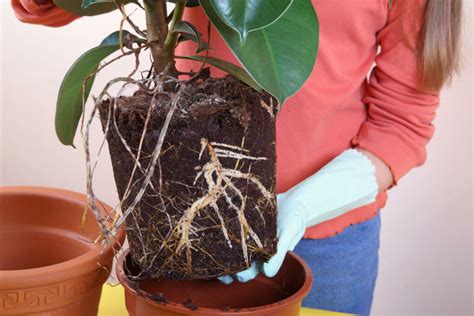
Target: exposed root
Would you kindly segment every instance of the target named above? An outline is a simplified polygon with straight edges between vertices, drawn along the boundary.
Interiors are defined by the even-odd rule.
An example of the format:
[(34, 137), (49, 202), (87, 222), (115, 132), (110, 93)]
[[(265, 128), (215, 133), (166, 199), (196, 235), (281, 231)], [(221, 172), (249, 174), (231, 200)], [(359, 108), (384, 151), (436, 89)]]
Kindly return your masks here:
[[(232, 179), (245, 179), (249, 180), (256, 185), (261, 192), (263, 196), (272, 201), (272, 194), (264, 187), (255, 175), (243, 173), (240, 170), (224, 168), (218, 158), (231, 158), (241, 160), (248, 160), (253, 161), (266, 160), (266, 157), (254, 157), (247, 154), (243, 154), (232, 150), (248, 153), (248, 150), (240, 147), (219, 143), (209, 143), (207, 139), (202, 139), (198, 159), (201, 159), (206, 149), (210, 157), (210, 161), (206, 163), (196, 175), (194, 183), (196, 183), (199, 178), (204, 177), (208, 190), (206, 194), (194, 202), (184, 213), (177, 225), (178, 232), (180, 235), (180, 240), (175, 252), (179, 252), (183, 247), (185, 248), (188, 272), (190, 272), (192, 265), (191, 259), (192, 241), (190, 236), (197, 228), (193, 225), (194, 219), (198, 216), (200, 211), (210, 206), (215, 212), (220, 221), (220, 226), (223, 234), (230, 248), (232, 248), (232, 244), (229, 237), (225, 222), (219, 211), (218, 202), (222, 197), (228, 206), (236, 211), (238, 220), (240, 225), (241, 245), (244, 258), (247, 265), (249, 264), (247, 238), (249, 235), (259, 248), (263, 248), (263, 244), (250, 226), (245, 216), (246, 198), (238, 188), (233, 184)], [(240, 202), (238, 207), (233, 201), (228, 191), (229, 190), (239, 198)]]
[[(222, 143), (212, 142), (210, 144), (214, 147), (221, 147), (236, 150), (241, 152), (245, 152), (248, 153), (249, 151), (249, 150), (242, 147), (231, 145), (226, 144)], [(244, 142), (245, 137), (244, 137), (242, 142)], [(204, 146), (203, 148), (205, 148)]]
[(265, 157), (254, 157), (247, 155), (242, 154), (233, 152), (229, 150), (225, 150), (216, 148), (215, 151), (217, 157), (222, 158), (231, 158), (241, 160), (257, 160), (255, 161), (262, 160), (267, 160), (267, 158)]
[(255, 175), (247, 173), (247, 174), (237, 170), (229, 169), (224, 169), (223, 172), (223, 176), (225, 177), (236, 178), (240, 178), (249, 180), (255, 184), (259, 189), (264, 197), (268, 199), (266, 200), (272, 201), (272, 195), (259, 180)]
[[(209, 160), (197, 168), (193, 187), (187, 180), (183, 181), (183, 190), (188, 190), (194, 197), (191, 201), (180, 195), (170, 196), (165, 193), (172, 179), (162, 179), (160, 155), (178, 145), (163, 146), (173, 115), (177, 109), (181, 93), (187, 83), (160, 74), (137, 80), (130, 78), (136, 73), (139, 66), (138, 54), (143, 46), (137, 49), (125, 52), (121, 56), (135, 54), (136, 60), (135, 67), (128, 77), (121, 77), (110, 81), (94, 101), (94, 105), (89, 116), (84, 115), (81, 127), (86, 159), (87, 187), (87, 204), (99, 224), (101, 235), (94, 242), (111, 241), (127, 219), (127, 230), (132, 231), (134, 246), (134, 260), (142, 266), (140, 276), (146, 276), (149, 270), (156, 274), (156, 262), (160, 260), (160, 266), (167, 270), (174, 266), (179, 271), (186, 263), (186, 270), (190, 275), (196, 272), (192, 260), (192, 252), (198, 251), (211, 259), (222, 270), (227, 269), (206, 250), (202, 248), (197, 239), (204, 236), (206, 230), (221, 232), (229, 249), (235, 248), (243, 257), (248, 267), (252, 259), (249, 254), (255, 249), (264, 247), (260, 238), (248, 222), (245, 212), (254, 201), (249, 201), (244, 190), (240, 185), (242, 179), (247, 181), (247, 187), (252, 186), (252, 192), (258, 191), (263, 198), (256, 201), (263, 208), (267, 201), (274, 202), (273, 194), (263, 185), (258, 177), (249, 171), (252, 164), (269, 158), (254, 156), (245, 147), (245, 136), (239, 146), (218, 142), (210, 142), (206, 139), (201, 139), (201, 149), (190, 148), (198, 157), (199, 162), (205, 157)], [(107, 136), (112, 133), (116, 141), (121, 142), (133, 165), (119, 204), (110, 214), (103, 214), (92, 184), (99, 156), (105, 144)], [(122, 84), (119, 95), (127, 85), (134, 84), (153, 97), (147, 110), (144, 114), (144, 124), (138, 144), (130, 145), (120, 130), (118, 122), (119, 110), (118, 98), (111, 96), (109, 91), (113, 84)], [(143, 151), (153, 114), (156, 110), (159, 94), (167, 94), (171, 99), (171, 104), (158, 137), (155, 147), (147, 153)], [(101, 143), (97, 155), (97, 160), (92, 160), (89, 141), (91, 126), (100, 106), (107, 97), (110, 101), (104, 126), (104, 138)], [(168, 82), (174, 82), (178, 88), (175, 92), (163, 92), (163, 86)], [(269, 106), (262, 101), (262, 106), (273, 115), (273, 102)], [(98, 72), (110, 63), (121, 58), (120, 56), (100, 66)], [(185, 256), (184, 262), (175, 259), (182, 251)], [(202, 219), (212, 224), (201, 227), (198, 223)], [(156, 227), (144, 225), (144, 220), (150, 220)], [(265, 221), (262, 211), (255, 205), (258, 214)], [(140, 210), (149, 210), (150, 206), (156, 209), (155, 213)], [(236, 160), (230, 167), (227, 167), (230, 159)], [(223, 211), (231, 209), (231, 217)], [(124, 15), (123, 24), (129, 17)], [(87, 220), (84, 214), (83, 223)]]
[(83, 139), (84, 150), (86, 158), (86, 169), (87, 177), (86, 181), (87, 189), (87, 205), (92, 211), (99, 225), (101, 231), (107, 242), (109, 242), (111, 236), (116, 235), (110, 231), (106, 224), (106, 220), (104, 219), (98, 206), (97, 207), (98, 200), (94, 193), (93, 188), (93, 180), (94, 168), (92, 167), (90, 151), (89, 144), (90, 134), (90, 130), (95, 114), (97, 111), (101, 101), (108, 90), (112, 85), (118, 82), (132, 82), (133, 80), (129, 78), (125, 77), (121, 77), (109, 81), (95, 102), (94, 107), (88, 120), (84, 130)]
[(228, 230), (227, 230), (224, 219), (216, 203), (211, 203), (212, 208), (213, 208), (217, 215), (219, 219), (221, 227), (223, 233), (229, 248), (232, 248), (232, 244), (229, 238)]
[(144, 194), (146, 189), (150, 183), (158, 160), (165, 137), (167, 133), (170, 122), (178, 103), (182, 89), (182, 85), (178, 90), (178, 91), (173, 97), (172, 104), (168, 112), (164, 123), (162, 128), (156, 145), (152, 157), (151, 162), (146, 171), (146, 175), (142, 185), (140, 189), (136, 195), (134, 200), (123, 213), (123, 215), (117, 222), (113, 228), (113, 232), (117, 231), (118, 229), (123, 223), (127, 217), (134, 209), (140, 201)]
[(271, 97), (270, 101), (270, 105), (266, 104), (263, 100), (260, 100), (260, 103), (263, 108), (269, 113), (271, 118), (275, 118), (273, 102), (273, 100)]
[[(158, 79), (154, 89), (152, 90), (153, 96), (150, 104), (148, 110), (140, 140), (138, 149), (136, 157), (121, 134), (115, 119), (116, 115), (115, 115), (117, 107), (117, 97), (114, 101), (113, 115), (114, 119), (113, 121), (116, 132), (127, 151), (131, 156), (135, 163), (122, 199), (122, 202), (127, 199), (131, 191), (131, 186), (137, 167), (144, 174), (146, 173), (140, 162), (140, 156), (142, 153), (142, 148), (145, 138), (152, 112), (156, 107), (156, 98), (164, 79), (164, 76), (158, 76)], [(164, 73), (168, 71), (170, 64), (165, 68)], [(150, 183), (151, 187), (153, 185)]]
[[(101, 235), (97, 238), (96, 243), (103, 239), (109, 242), (111, 237), (115, 235), (125, 220), (135, 208), (141, 199), (146, 188), (150, 186), (155, 190), (150, 180), (153, 175), (170, 120), (177, 105), (181, 89), (174, 95), (173, 102), (162, 130), (161, 129), (160, 137), (152, 157), (152, 161), (148, 167), (144, 168), (140, 163), (141, 147), (146, 134), (147, 126), (145, 125), (136, 157), (132, 150), (120, 133), (116, 120), (117, 98), (114, 98), (113, 107), (110, 105), (108, 110), (107, 121), (104, 130), (104, 137), (97, 154), (99, 156), (104, 146), (111, 124), (114, 128), (114, 131), (118, 136), (127, 151), (135, 162), (133, 170), (122, 200), (119, 205), (119, 208), (130, 194), (132, 186), (137, 183), (133, 183), (134, 175), (138, 168), (145, 177), (139, 192), (132, 203), (122, 215), (118, 211), (118, 207), (114, 208), (113, 212), (104, 217), (101, 212), (97, 204), (98, 200), (93, 189), (93, 178), (98, 161), (98, 157), (93, 164), (92, 160), (89, 141), (91, 126), (100, 105), (106, 96), (112, 99), (108, 92), (112, 85), (121, 82), (125, 82), (119, 92), (119, 96), (127, 84), (135, 84), (141, 87), (147, 86), (141, 81), (154, 81), (155, 85), (152, 91), (155, 98), (157, 93), (161, 91), (162, 83), (168, 77), (159, 75), (156, 79), (150, 80), (149, 79), (138, 81), (131, 78), (136, 72), (139, 66), (139, 62), (138, 55), (142, 47), (128, 51), (104, 64), (95, 72), (91, 76), (96, 74), (106, 66), (124, 56), (132, 54), (136, 54), (136, 60), (135, 67), (128, 77), (120, 77), (109, 81), (95, 100), (93, 108), (86, 122), (84, 113), (81, 123), (81, 130), (86, 162), (87, 207), (84, 212), (82, 219), (82, 226), (84, 226), (86, 220), (87, 210), (91, 209), (100, 227)], [(146, 124), (149, 120), (154, 107), (154, 98), (148, 113)], [(87, 78), (83, 85), (85, 92), (86, 83), (90, 78)], [(85, 114), (85, 98), (83, 101), (83, 110)], [(136, 219), (134, 224), (138, 225)], [(108, 220), (112, 223), (107, 224)]]

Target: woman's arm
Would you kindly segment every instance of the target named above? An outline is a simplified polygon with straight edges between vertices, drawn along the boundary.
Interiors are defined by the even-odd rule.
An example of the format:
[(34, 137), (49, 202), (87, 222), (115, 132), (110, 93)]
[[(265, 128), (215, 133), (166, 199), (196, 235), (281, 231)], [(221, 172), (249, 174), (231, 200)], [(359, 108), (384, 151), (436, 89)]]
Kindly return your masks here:
[(376, 34), (381, 49), (375, 60), (376, 65), (371, 72), (363, 100), (367, 107), (367, 119), (361, 126), (358, 134), (353, 140), (354, 147), (363, 152), (370, 158), (376, 167), (378, 184), (381, 192), (390, 187), (414, 167), (422, 165), (426, 159), (426, 146), (433, 135), (434, 129), (432, 122), (435, 117), (439, 101), (438, 93), (421, 90), (421, 72), (419, 64), (419, 54), (417, 50), (424, 13), (425, 0), (416, 0), (412, 1), (394, 1), (392, 7), (389, 11), (387, 25)]
[(393, 184), (394, 179), (389, 167), (379, 158), (375, 155), (368, 151), (363, 149), (357, 148), (358, 151), (362, 153), (370, 159), (375, 168), (376, 179), (378, 184), (379, 192), (383, 192), (390, 188)]

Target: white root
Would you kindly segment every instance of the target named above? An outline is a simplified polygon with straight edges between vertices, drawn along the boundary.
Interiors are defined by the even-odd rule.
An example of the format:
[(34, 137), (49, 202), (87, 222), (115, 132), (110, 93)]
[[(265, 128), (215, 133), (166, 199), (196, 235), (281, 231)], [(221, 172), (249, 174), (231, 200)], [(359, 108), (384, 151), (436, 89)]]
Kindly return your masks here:
[(246, 174), (241, 172), (237, 170), (229, 169), (224, 169), (223, 172), (223, 176), (225, 177), (236, 178), (240, 178), (249, 180), (255, 184), (259, 189), (265, 198), (266, 197), (271, 202), (273, 198), (272, 195), (259, 180), (255, 175), (251, 174)]
[[(191, 258), (192, 251), (197, 251), (196, 237), (201, 230), (193, 221), (203, 213), (207, 215), (213, 213), (220, 220), (213, 222), (220, 228), (229, 248), (233, 247), (226, 220), (223, 216), (218, 203), (223, 203), (236, 212), (236, 217), (231, 220), (238, 220), (240, 228), (240, 239), (242, 251), (246, 264), (249, 265), (248, 249), (250, 240), (256, 247), (263, 248), (261, 240), (249, 224), (245, 215), (247, 204), (247, 198), (234, 183), (239, 179), (246, 179), (251, 185), (255, 185), (264, 197), (273, 203), (273, 196), (263, 185), (255, 174), (249, 172), (245, 173), (238, 168), (240, 162), (247, 161), (251, 162), (266, 161), (267, 157), (256, 157), (251, 155), (249, 150), (244, 148), (245, 136), (240, 146), (216, 142), (210, 142), (205, 139), (201, 139), (201, 149), (198, 157), (200, 161), (206, 151), (209, 156), (209, 161), (196, 170), (194, 185), (201, 179), (207, 186), (207, 191), (203, 188), (204, 195), (193, 202), (185, 201), (189, 207), (174, 226), (170, 216), (165, 210), (166, 219), (170, 229), (166, 236), (159, 236), (164, 239), (158, 251), (153, 254), (146, 253), (145, 244), (150, 241), (144, 239), (134, 213), (148, 188), (154, 191), (162, 200), (163, 207), (165, 207), (165, 202), (161, 193), (162, 182), (161, 177), (159, 191), (153, 186), (152, 181), (156, 169), (161, 167), (159, 161), (164, 141), (173, 115), (178, 106), (183, 84), (172, 97), (171, 106), (167, 114), (156, 145), (150, 157), (150, 162), (147, 166), (142, 164), (143, 156), (142, 149), (151, 115), (155, 109), (157, 93), (163, 93), (160, 89), (165, 77), (160, 75), (155, 78), (146, 79), (138, 81), (131, 78), (138, 67), (138, 61), (136, 67), (129, 77), (116, 78), (108, 83), (96, 100), (90, 116), (82, 125), (84, 146), (86, 157), (87, 185), (87, 202), (98, 222), (103, 236), (107, 241), (116, 234), (128, 216), (132, 216), (138, 233), (138, 240), (142, 247), (144, 262), (146, 257), (152, 256), (152, 262), (146, 264), (150, 267), (164, 248), (179, 252), (184, 248), (189, 273), (192, 265)], [(89, 144), (90, 130), (93, 119), (99, 107), (105, 96), (109, 96), (111, 100), (107, 115), (107, 121), (104, 132), (104, 139), (99, 149), (99, 155), (104, 145), (107, 134), (113, 129), (134, 162), (133, 169), (127, 183), (126, 188), (119, 206), (123, 206), (123, 202), (129, 198), (134, 188), (138, 191), (127, 208), (121, 213), (116, 210), (106, 217), (102, 216), (92, 185), (93, 177), (97, 164), (92, 162)], [(155, 87), (148, 86), (148, 93), (152, 92), (153, 97), (148, 110), (138, 148), (131, 148), (121, 134), (116, 121), (117, 97), (113, 101), (107, 92), (114, 83), (125, 82), (120, 91), (128, 84), (136, 84), (140, 86), (146, 81), (155, 82)], [(236, 159), (234, 169), (222, 167), (220, 159)], [(273, 116), (273, 100), (270, 105), (261, 100), (261, 105)], [(260, 209), (256, 206), (258, 213), (264, 218)], [(173, 205), (171, 198), (169, 203)]]
[[(248, 150), (240, 147), (219, 143), (210, 143), (205, 139), (201, 139), (201, 149), (197, 158), (200, 160), (206, 148), (211, 159), (197, 173), (194, 181), (194, 185), (203, 176), (208, 187), (207, 193), (192, 204), (184, 213), (178, 223), (177, 228), (181, 238), (175, 252), (179, 252), (184, 246), (186, 254), (188, 271), (192, 264), (191, 259), (192, 241), (189, 236), (196, 228), (193, 227), (194, 219), (199, 216), (199, 212), (209, 206), (215, 211), (220, 222), (223, 234), (230, 248), (232, 247), (225, 221), (220, 212), (217, 202), (222, 198), (230, 208), (236, 211), (238, 220), (240, 225), (241, 243), (242, 250), (245, 262), (249, 266), (247, 238), (250, 236), (259, 249), (264, 247), (258, 235), (253, 230), (249, 224), (245, 216), (246, 198), (238, 188), (233, 184), (232, 179), (247, 179), (256, 185), (264, 197), (272, 202), (272, 195), (263, 185), (255, 175), (249, 173), (245, 173), (234, 169), (224, 168), (218, 158), (231, 158), (239, 160), (248, 160), (253, 161), (266, 160), (266, 157), (256, 157), (232, 151), (230, 149), (237, 150), (248, 153)], [(236, 205), (227, 191), (229, 188), (240, 200), (240, 206)], [(215, 181), (214, 176), (218, 178)]]
[[(137, 167), (146, 177), (146, 173), (140, 162), (140, 156), (142, 153), (142, 149), (151, 115), (156, 106), (156, 101), (157, 95), (164, 80), (164, 76), (159, 75), (154, 88), (152, 91), (152, 99), (149, 106), (142, 133), (140, 138), (139, 145), (137, 152), (137, 156), (135, 156), (126, 141), (123, 137), (118, 127), (115, 119), (116, 115), (117, 103), (118, 98), (114, 98), (113, 115), (113, 122), (115, 130), (124, 147), (135, 162), (124, 193), (121, 201), (119, 205), (121, 207), (122, 203), (126, 200), (131, 192), (131, 187)], [(164, 69), (163, 73), (166, 73), (169, 69), (171, 65), (169, 64)], [(151, 182), (149, 182), (149, 186), (156, 192), (156, 190)], [(161, 168), (160, 170), (160, 177), (161, 175)], [(119, 96), (121, 92), (120, 90)]]
[(132, 82), (132, 79), (125, 77), (122, 77), (109, 81), (95, 102), (93, 108), (85, 126), (83, 120), (81, 127), (81, 131), (83, 131), (82, 137), (86, 162), (86, 170), (87, 178), (86, 176), (87, 194), (87, 204), (95, 216), (102, 234), (105, 238), (106, 242), (110, 242), (111, 236), (116, 235), (110, 231), (106, 224), (106, 220), (102, 217), (101, 212), (97, 204), (98, 200), (94, 193), (93, 186), (93, 179), (95, 164), (92, 165), (89, 141), (90, 137), (90, 131), (92, 123), (101, 101), (106, 94), (109, 88), (114, 84), (118, 82)]
[(144, 180), (142, 186), (135, 197), (133, 201), (125, 211), (120, 219), (117, 220), (114, 226), (113, 231), (117, 231), (122, 224), (129, 215), (140, 201), (151, 181), (152, 176), (154, 175), (154, 171), (157, 164), (157, 161), (160, 155), (165, 136), (166, 136), (170, 122), (176, 108), (181, 95), (182, 88), (180, 87), (177, 93), (174, 95), (171, 106), (168, 112), (164, 123), (162, 128), (156, 145), (152, 157), (151, 162), (146, 170), (146, 175)]
[(232, 244), (230, 240), (227, 228), (223, 217), (218, 207), (217, 203), (213, 202), (215, 203), (211, 203), (212, 208), (213, 208), (217, 215), (219, 219), (221, 226), (222, 231), (229, 247), (230, 248), (232, 249)]
[(245, 233), (245, 237), (248, 233), (249, 234), (255, 242), (259, 248), (263, 248), (263, 245), (258, 237), (248, 223), (247, 219), (245, 217), (246, 197), (244, 197), (242, 193), (240, 191), (229, 179), (225, 178), (226, 183), (230, 186), (239, 197), (241, 201), (241, 207), (239, 208), (233, 208), (236, 209), (240, 225), (244, 228)]
[(215, 149), (215, 150), (217, 157), (226, 158), (230, 158), (242, 160), (246, 159), (247, 160), (256, 160), (254, 161), (263, 160), (267, 160), (267, 158), (265, 157), (253, 157), (248, 155), (244, 155), (239, 153), (237, 153), (227, 150), (219, 149)]
[[(249, 152), (249, 150), (238, 146), (230, 145), (222, 143), (213, 142), (209, 143), (214, 147), (221, 147), (231, 149), (238, 150), (244, 152)], [(218, 150), (218, 148), (215, 149)]]
[(270, 114), (271, 118), (273, 118), (275, 117), (274, 112), (273, 99), (270, 99), (270, 105), (266, 104), (263, 100), (260, 100), (260, 103), (263, 108)]

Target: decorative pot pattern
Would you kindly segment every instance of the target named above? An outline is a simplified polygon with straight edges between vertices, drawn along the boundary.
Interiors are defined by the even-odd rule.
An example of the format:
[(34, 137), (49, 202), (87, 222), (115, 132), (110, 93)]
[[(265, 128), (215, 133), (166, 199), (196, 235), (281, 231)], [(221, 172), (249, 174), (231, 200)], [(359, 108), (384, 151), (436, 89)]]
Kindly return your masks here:
[[(98, 245), (93, 242), (98, 235), (99, 229), (91, 212), (83, 229), (81, 229), (81, 221), (86, 199), (84, 195), (64, 190), (35, 187), (0, 187), (0, 248), (2, 252), (0, 259), (0, 315), (69, 316), (93, 316), (97, 315), (102, 286), (110, 274), (114, 252), (124, 240), (125, 236), (124, 230), (119, 232), (115, 242), (109, 245)], [(111, 207), (104, 205), (103, 212), (109, 212)]]
[(86, 293), (102, 286), (109, 276), (109, 272), (103, 269), (98, 269), (89, 274), (70, 280), (49, 286), (29, 289), (11, 290), (0, 290), (0, 305), (6, 313), (22, 314), (27, 313), (31, 313), (32, 309), (39, 311), (44, 310), (49, 310), (70, 304)]

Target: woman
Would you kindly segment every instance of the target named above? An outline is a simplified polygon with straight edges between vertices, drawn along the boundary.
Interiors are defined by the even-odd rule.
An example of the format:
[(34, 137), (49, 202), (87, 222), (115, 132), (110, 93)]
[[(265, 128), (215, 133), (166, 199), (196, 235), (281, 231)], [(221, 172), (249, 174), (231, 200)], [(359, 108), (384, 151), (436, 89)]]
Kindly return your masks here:
[[(278, 253), (267, 263), (254, 263), (250, 269), (234, 275), (221, 278), (226, 284), (236, 280), (244, 282), (254, 278), (260, 271), (271, 277), (276, 274), (288, 250), (294, 250), (308, 262), (314, 273), (314, 287), (302, 305), (310, 307), (366, 315), (370, 312), (377, 273), (380, 224), (379, 210), (385, 205), (386, 191), (411, 169), (422, 164), (426, 157), (425, 147), (435, 131), (432, 123), (439, 101), (438, 92), (457, 67), (462, 0), (392, 0), (366, 0), (350, 1), (312, 0), (320, 21), (320, 48), (314, 70), (308, 82), (283, 108), (277, 120), (277, 130), (278, 234)], [(213, 30), (211, 40), (214, 56), (237, 62), (218, 34)], [(206, 26), (206, 18), (200, 9), (188, 10), (187, 19), (203, 30)], [(186, 47), (189, 53), (193, 53), (193, 47)]]
[[(311, 76), (302, 89), (285, 104), (277, 119), (278, 253), (267, 263), (254, 262), (250, 269), (231, 276), (222, 277), (221, 282), (248, 281), (261, 272), (270, 277), (277, 273), (288, 250), (294, 250), (306, 260), (313, 270), (314, 278), (313, 289), (302, 305), (311, 307), (363, 315), (369, 315), (377, 275), (380, 226), (379, 210), (385, 205), (386, 191), (411, 169), (422, 164), (426, 157), (425, 146), (435, 132), (432, 123), (439, 102), (438, 92), (457, 67), (462, 0), (312, 0), (320, 21), (320, 50)], [(65, 25), (78, 17), (56, 7), (51, 1), (11, 0), (16, 15), (22, 21), (53, 26)], [(211, 55), (238, 63), (216, 31), (212, 30)], [(187, 19), (204, 31), (207, 26), (207, 19), (200, 8), (186, 10)], [(194, 54), (194, 47), (180, 45), (181, 54)], [(192, 62), (180, 60), (179, 69), (193, 67)], [(223, 74), (216, 69), (214, 75)]]
[[(426, 157), (425, 147), (435, 131), (431, 123), (438, 105), (438, 92), (457, 67), (462, 0), (313, 0), (320, 22), (320, 49), (313, 73), (303, 88), (285, 104), (277, 120), (278, 238), (278, 253), (267, 263), (254, 262), (251, 268), (236, 275), (222, 277), (221, 282), (248, 281), (261, 272), (270, 277), (277, 273), (288, 250), (293, 250), (305, 258), (313, 270), (315, 279), (312, 291), (302, 304), (306, 306), (363, 315), (369, 315), (377, 274), (380, 222), (379, 210), (385, 205), (386, 191), (411, 169), (422, 164)], [(78, 17), (56, 7), (51, 1), (11, 0), (16, 15), (22, 21), (53, 26), (65, 25)], [(211, 55), (237, 62), (219, 35), (212, 30)], [(203, 30), (207, 27), (207, 19), (200, 8), (186, 10), (187, 19)], [(181, 46), (181, 54), (194, 53), (194, 47)], [(180, 61), (180, 69), (193, 66), (187, 61)], [(216, 75), (223, 74), (214, 69)]]

